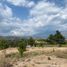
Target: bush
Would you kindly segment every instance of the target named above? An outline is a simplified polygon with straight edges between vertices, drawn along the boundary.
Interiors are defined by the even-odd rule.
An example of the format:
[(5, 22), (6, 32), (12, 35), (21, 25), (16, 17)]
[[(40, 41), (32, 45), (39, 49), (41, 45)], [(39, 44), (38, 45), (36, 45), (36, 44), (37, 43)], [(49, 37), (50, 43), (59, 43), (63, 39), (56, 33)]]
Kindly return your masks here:
[(7, 44), (7, 40), (0, 40), (0, 49), (5, 49), (9, 47), (8, 42)]
[(31, 36), (28, 40), (28, 45), (33, 46), (35, 46), (35, 41)]
[(26, 46), (27, 44), (25, 40), (21, 40), (20, 42), (19, 40), (18, 46), (18, 50), (21, 57), (23, 56), (23, 52), (26, 51)]

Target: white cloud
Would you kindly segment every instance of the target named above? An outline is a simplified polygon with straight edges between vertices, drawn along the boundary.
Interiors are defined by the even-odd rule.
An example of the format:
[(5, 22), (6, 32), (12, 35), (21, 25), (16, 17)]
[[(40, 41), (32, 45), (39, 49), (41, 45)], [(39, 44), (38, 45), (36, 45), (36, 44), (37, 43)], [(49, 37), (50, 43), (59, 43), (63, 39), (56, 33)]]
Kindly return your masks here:
[[(32, 21), (31, 21), (31, 24), (35, 25), (33, 26), (33, 29), (35, 29), (35, 32), (39, 32), (40, 33), (44, 31), (41, 31), (39, 32), (39, 28), (40, 30), (44, 29), (45, 30), (48, 27), (49, 30), (57, 30), (57, 29), (61, 31), (62, 31), (67, 29), (66, 25), (67, 25), (66, 20), (67, 19), (67, 13), (66, 12), (67, 12), (67, 7), (63, 9), (63, 8), (60, 8), (53, 3), (49, 3), (49, 2), (41, 1), (37, 4), (31, 9), (30, 14), (33, 18), (31, 19)], [(52, 28), (54, 28), (52, 29)], [(30, 21), (29, 22), (30, 22)], [(65, 22), (65, 23), (64, 22)], [(65, 23), (66, 23), (66, 24)], [(41, 29), (42, 28), (42, 29)], [(37, 31), (38, 30), (38, 31)]]
[(52, 23), (49, 21), (53, 20), (53, 18), (57, 17), (57, 15), (61, 10), (62, 9), (57, 7), (53, 4), (51, 4), (47, 2), (42, 2), (44, 1), (40, 2), (36, 5), (35, 6), (35, 7), (31, 9), (30, 14), (32, 16), (36, 19), (33, 20), (36, 21), (35, 26), (37, 25), (38, 27), (38, 24), (40, 28), (42, 25), (42, 27), (47, 25)]
[(36, 4), (32, 1), (30, 1), (29, 3), (28, 1), (27, 7), (32, 7)]
[(27, 7), (33, 7), (35, 5), (34, 1), (24, 0), (7, 0), (7, 2), (11, 3), (16, 6), (20, 6)]
[(54, 14), (58, 13), (60, 10), (61, 9), (56, 6), (54, 5), (56, 4), (52, 4), (48, 2), (42, 2), (44, 1), (38, 3), (38, 5), (37, 3), (33, 9), (32, 7), (31, 14), (34, 15), (39, 15), (48, 14), (52, 14), (50, 13)]
[(17, 6), (19, 5), (20, 6), (25, 6), (26, 5), (28, 1), (24, 0), (7, 0), (7, 1), (12, 3), (13, 4)]
[(0, 15), (5, 18), (8, 18), (13, 16), (12, 9), (9, 7), (5, 5), (4, 7), (0, 2)]
[[(17, 6), (25, 6), (29, 7), (33, 6), (30, 10), (30, 16), (29, 14), (30, 18), (28, 19), (22, 20), (16, 17), (13, 17), (13, 14), (11, 8), (10, 8), (7, 6), (3, 7), (3, 5), (0, 5), (1, 9), (0, 7), (0, 11), (1, 13), (0, 14), (5, 18), (1, 21), (0, 26), (0, 32), (3, 32), (1, 33), (0, 34), (4, 34), (3, 33), (4, 30), (8, 32), (4, 33), (6, 35), (17, 35), (15, 36), (26, 35), (24, 36), (29, 35), (33, 35), (39, 33), (44, 32), (44, 29), (46, 32), (48, 28), (50, 30), (54, 30), (58, 29), (62, 31), (62, 30), (66, 30), (67, 29), (67, 25), (66, 27), (67, 23), (65, 22), (67, 19), (67, 15), (66, 11), (67, 13), (67, 8), (63, 8), (65, 9), (57, 7), (55, 4), (43, 1), (43, 0), (39, 2), (36, 4), (35, 5), (33, 1), (29, 2), (28, 0), (8, 0), (8, 1)], [(63, 23), (64, 22), (66, 23)]]
[(67, 8), (63, 9), (62, 12), (61, 10), (59, 14), (62, 19), (67, 19)]

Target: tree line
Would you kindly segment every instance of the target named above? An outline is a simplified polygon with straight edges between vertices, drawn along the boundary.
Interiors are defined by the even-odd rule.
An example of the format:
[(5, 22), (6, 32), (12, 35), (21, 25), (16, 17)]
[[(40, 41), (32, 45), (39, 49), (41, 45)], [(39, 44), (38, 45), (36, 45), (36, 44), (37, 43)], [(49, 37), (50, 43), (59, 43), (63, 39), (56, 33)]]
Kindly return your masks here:
[[(50, 44), (48, 45), (52, 44), (53, 46), (55, 44), (59, 46), (60, 47), (63, 45), (61, 44), (66, 44), (65, 38), (61, 33), (61, 32), (57, 30), (55, 34), (50, 34), (47, 39), (39, 39), (39, 40), (32, 38), (34, 37), (27, 38), (29, 39), (25, 38), (18, 39), (16, 40), (17, 39), (12, 40), (6, 39), (2, 38), (4, 39), (0, 38), (0, 49), (5, 49), (11, 47), (17, 47), (20, 54), (22, 56), (24, 51), (26, 51), (26, 48), (29, 44), (30, 47), (34, 46), (35, 48), (37, 46), (44, 47), (46, 41), (47, 44), (46, 45)], [(35, 42), (38, 41), (39, 43)], [(40, 41), (41, 41), (42, 42), (40, 42)]]
[[(51, 34), (47, 37), (49, 38), (43, 39), (38, 39), (40, 40), (36, 39), (32, 38), (34, 37), (25, 38), (17, 39), (11, 40), (13, 39), (0, 38), (0, 49), (4, 49), (10, 47), (18, 47), (18, 43), (19, 45), (21, 41), (21, 43), (24, 42), (25, 42), (27, 47), (27, 45), (30, 45), (32, 48), (32, 46), (36, 46), (35, 47), (39, 45), (40, 46), (45, 45), (45, 42), (50, 45), (51, 44), (55, 45), (53, 44), (59, 44), (60, 47), (62, 44), (66, 44), (65, 38), (61, 33), (61, 32), (57, 30), (55, 34)], [(36, 41), (40, 42), (42, 43), (37, 43)], [(43, 44), (43, 42), (44, 42), (44, 43)]]

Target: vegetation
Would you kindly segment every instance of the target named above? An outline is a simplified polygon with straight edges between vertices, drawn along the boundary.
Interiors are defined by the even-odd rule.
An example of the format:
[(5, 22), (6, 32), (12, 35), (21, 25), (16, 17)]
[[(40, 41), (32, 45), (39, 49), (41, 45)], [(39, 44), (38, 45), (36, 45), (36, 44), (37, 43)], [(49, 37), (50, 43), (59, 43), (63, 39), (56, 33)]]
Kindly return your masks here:
[(3, 50), (1, 55), (0, 53), (0, 67), (14, 67), (12, 66), (14, 65), (10, 64), (10, 60), (6, 58), (6, 51), (4, 50)]
[[(40, 47), (44, 47), (46, 45), (47, 47), (49, 43), (49, 45), (52, 44), (50, 45), (54, 44), (60, 46), (60, 47), (64, 44), (66, 44), (65, 39), (65, 37), (61, 34), (62, 33), (58, 31), (57, 30), (55, 34), (50, 34), (47, 39), (41, 39), (43, 38), (38, 39), (34, 39), (33, 37), (28, 38), (30, 39), (25, 38), (21, 39), (23, 38), (16, 38), (12, 39), (0, 38), (0, 49), (5, 49), (9, 47), (18, 47), (19, 52), (22, 52), (22, 55), (24, 50), (25, 51), (27, 45), (30, 45), (32, 47), (33, 46), (37, 47), (35, 46)], [(23, 51), (22, 50), (23, 48)]]
[(26, 46), (27, 44), (25, 40), (20, 40), (18, 44), (18, 50), (20, 54), (21, 58), (23, 56), (23, 52), (26, 51)]
[(28, 45), (33, 46), (35, 45), (35, 41), (31, 36), (28, 40)]
[[(22, 58), (24, 60), (23, 58), (30, 58), (31, 57), (43, 55), (47, 55), (48, 56), (47, 59), (49, 60), (53, 60), (51, 59), (53, 58), (49, 57), (53, 55), (54, 57), (54, 55), (59, 58), (63, 58), (67, 59), (67, 51), (63, 51), (63, 52), (59, 50), (55, 50), (53, 46), (52, 50), (50, 49), (49, 51), (43, 50), (39, 50), (41, 51), (37, 50), (29, 52), (25, 52), (26, 50), (27, 45), (30, 45), (31, 47), (44, 47), (45, 45), (49, 46), (47, 45), (52, 45), (52, 46), (56, 45), (57, 46), (58, 45), (60, 47), (66, 44), (65, 37), (61, 34), (62, 33), (58, 31), (57, 30), (55, 34), (50, 34), (47, 39), (35, 39), (32, 37), (28, 38), (30, 39), (25, 38), (21, 39), (10, 39), (0, 38), (0, 50), (3, 49), (4, 49), (2, 53), (4, 54), (2, 55), (0, 55), (0, 67), (12, 67), (13, 66), (10, 62), (13, 58), (13, 61), (17, 61), (20, 57), (24, 57)], [(12, 55), (12, 53), (8, 54), (5, 53), (8, 53), (4, 51), (7, 51), (5, 49), (10, 47), (17, 47), (19, 52), (19, 55), (17, 51), (17, 53), (13, 53)], [(27, 61), (31, 61), (29, 60), (31, 59), (27, 60)], [(31, 48), (33, 49), (35, 48)], [(10, 57), (10, 61), (9, 59)], [(38, 63), (39, 65), (39, 62)]]
[(65, 44), (65, 38), (59, 31), (55, 31), (57, 32), (53, 35), (51, 33), (47, 39), (47, 43), (48, 42), (51, 44), (59, 44), (60, 47), (62, 44)]
[(5, 49), (9, 47), (8, 44), (7, 40), (1, 39), (0, 42), (0, 49)]

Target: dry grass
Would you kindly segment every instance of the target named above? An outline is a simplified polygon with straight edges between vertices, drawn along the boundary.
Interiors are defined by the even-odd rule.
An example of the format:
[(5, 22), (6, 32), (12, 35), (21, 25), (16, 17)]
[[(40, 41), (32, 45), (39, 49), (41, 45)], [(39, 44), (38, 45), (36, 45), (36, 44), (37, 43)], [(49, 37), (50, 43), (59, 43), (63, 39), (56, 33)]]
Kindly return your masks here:
[(6, 52), (3, 51), (1, 56), (1, 53), (0, 56), (0, 63), (1, 61), (0, 65), (2, 65), (0, 67), (11, 67), (12, 65), (10, 64), (13, 64), (13, 67), (59, 67), (59, 65), (62, 65), (60, 67), (67, 67), (66, 62), (67, 64), (67, 48), (65, 48), (61, 47), (63, 48), (53, 47), (46, 48), (48, 47), (44, 48), (30, 48), (26, 50), (28, 51), (24, 52), (24, 54), (23, 58), (20, 58), (20, 57), (16, 48), (15, 49), (13, 48), (14, 49), (11, 48), (6, 50)]
[(10, 62), (6, 57), (6, 51), (4, 49), (0, 55), (0, 67), (12, 67), (12, 63), (11, 65)]
[(23, 58), (27, 58), (32, 57), (43, 55), (50, 56), (55, 56), (59, 58), (67, 59), (67, 48), (62, 48), (64, 47), (60, 48), (56, 47), (57, 48), (53, 47), (55, 48), (49, 47), (51, 48), (33, 48), (29, 49), (26, 53), (25, 51)]

